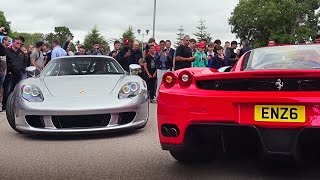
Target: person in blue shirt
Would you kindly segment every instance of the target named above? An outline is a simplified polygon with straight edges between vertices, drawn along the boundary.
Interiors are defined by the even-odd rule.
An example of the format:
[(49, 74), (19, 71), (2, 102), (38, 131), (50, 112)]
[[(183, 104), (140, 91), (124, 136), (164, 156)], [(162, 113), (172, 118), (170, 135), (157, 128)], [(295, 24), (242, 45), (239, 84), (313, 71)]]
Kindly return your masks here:
[(156, 97), (158, 97), (159, 91), (160, 86), (162, 81), (163, 75), (171, 70), (173, 66), (172, 57), (169, 51), (165, 48), (166, 42), (163, 40), (161, 40), (160, 43), (160, 51), (156, 52), (154, 58), (157, 71), (156, 72), (157, 78), (157, 82)]
[(67, 56), (67, 52), (60, 46), (60, 44), (59, 40), (54, 40), (52, 43), (53, 51), (52, 49), (51, 55), (51, 59), (57, 58), (58, 57)]
[(229, 66), (229, 62), (228, 58), (224, 55), (223, 51), (223, 47), (219, 46), (217, 46), (216, 49), (217, 52), (214, 57), (211, 65), (211, 68), (218, 69), (225, 66)]

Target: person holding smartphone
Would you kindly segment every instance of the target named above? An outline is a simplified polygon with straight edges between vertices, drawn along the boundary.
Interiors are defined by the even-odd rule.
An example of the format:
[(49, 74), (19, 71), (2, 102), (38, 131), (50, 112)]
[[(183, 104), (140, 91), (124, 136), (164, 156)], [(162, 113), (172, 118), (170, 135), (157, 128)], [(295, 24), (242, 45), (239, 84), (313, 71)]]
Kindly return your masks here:
[(96, 42), (95, 41), (92, 45), (92, 49), (87, 52), (87, 55), (104, 55), (106, 54), (102, 51), (101, 51), (100, 47), (100, 43)]
[(160, 51), (156, 52), (154, 57), (156, 65), (157, 73), (156, 71), (157, 77), (157, 86), (156, 95), (158, 98), (159, 90), (162, 80), (163, 76), (165, 73), (170, 71), (173, 67), (173, 58), (168, 50), (168, 49), (165, 48), (166, 44), (167, 43), (163, 40), (161, 40), (160, 43)]

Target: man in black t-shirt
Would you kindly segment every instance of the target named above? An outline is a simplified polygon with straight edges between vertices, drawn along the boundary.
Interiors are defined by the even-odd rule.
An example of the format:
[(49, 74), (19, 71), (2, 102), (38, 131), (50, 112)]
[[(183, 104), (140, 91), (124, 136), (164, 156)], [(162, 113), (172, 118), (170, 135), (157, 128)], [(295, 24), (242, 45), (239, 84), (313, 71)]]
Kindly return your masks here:
[(225, 55), (228, 60), (229, 60), (230, 66), (234, 66), (237, 62), (238, 60), (237, 55), (236, 51), (235, 53), (238, 44), (237, 41), (232, 41), (231, 43), (231, 47), (230, 47), (226, 49), (226, 53)]
[(192, 49), (189, 47), (188, 46), (190, 43), (190, 36), (188, 35), (186, 35), (183, 40), (183, 45), (181, 45), (176, 49), (175, 66), (175, 70), (184, 69), (184, 68), (188, 68), (192, 67), (192, 63), (195, 59), (195, 57), (192, 57)]
[(155, 53), (155, 49), (154, 45), (150, 45), (149, 48), (149, 53), (146, 57), (145, 59), (146, 61), (145, 71), (148, 77), (146, 82), (147, 82), (148, 89), (149, 93), (150, 102), (153, 103), (155, 102), (154, 97), (155, 99), (155, 93), (156, 89), (155, 88), (157, 77), (156, 67), (156, 63), (154, 57)]

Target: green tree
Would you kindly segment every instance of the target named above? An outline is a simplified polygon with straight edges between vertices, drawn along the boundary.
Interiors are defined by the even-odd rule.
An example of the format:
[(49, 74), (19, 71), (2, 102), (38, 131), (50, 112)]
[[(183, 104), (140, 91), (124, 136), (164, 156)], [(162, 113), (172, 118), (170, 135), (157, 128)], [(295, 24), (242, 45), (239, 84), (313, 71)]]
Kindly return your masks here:
[(95, 43), (99, 43), (108, 53), (110, 50), (110, 49), (109, 45), (106, 40), (101, 34), (98, 30), (96, 26), (94, 26), (92, 30), (86, 35), (84, 41), (84, 45), (87, 50), (92, 48), (92, 44)]
[(182, 27), (182, 24), (178, 30), (177, 36), (177, 40), (174, 45), (175, 49), (176, 48), (181, 45), (180, 44), (181, 39), (185, 36), (183, 25)]
[(52, 41), (56, 39), (60, 41), (61, 45), (62, 44), (68, 39), (68, 37), (73, 35), (68, 27), (63, 26), (59, 26), (54, 28), (54, 32), (53, 33), (49, 33), (45, 35), (45, 38), (46, 42), (51, 43), (52, 43)]
[(7, 21), (3, 11), (0, 11), (0, 27), (5, 27), (6, 30), (9, 36), (12, 36), (11, 27), (11, 22)]
[(55, 38), (59, 40), (61, 42), (59, 43), (64, 43), (68, 38), (69, 36), (73, 35), (68, 27), (62, 26), (57, 26), (59, 27), (55, 27), (54, 30), (55, 34)]
[(52, 42), (55, 38), (55, 34), (53, 33), (49, 33), (45, 35), (45, 41), (50, 44), (52, 43)]
[(278, 39), (280, 43), (294, 43), (300, 40), (308, 40), (318, 32), (319, 14), (314, 13), (320, 6), (320, 0), (284, 0), (280, 1), (276, 0), (240, 0), (239, 4), (235, 8), (230, 17), (229, 23), (232, 27), (231, 32), (236, 34), (238, 38), (252, 41), (255, 47), (264, 46), (270, 38), (274, 38)]
[(45, 39), (45, 35), (42, 33), (34, 33), (18, 32), (14, 32), (12, 33), (14, 37), (18, 37), (21, 36), (25, 38), (25, 45), (33, 45), (37, 42), (46, 40)]
[(192, 34), (196, 36), (198, 42), (199, 42), (203, 39), (205, 39), (208, 41), (206, 42), (211, 42), (212, 38), (210, 34), (208, 33), (207, 33), (206, 29), (207, 31), (207, 27), (205, 25), (205, 20), (200, 20), (199, 23), (200, 23), (199, 26), (195, 27), (199, 30), (197, 31), (199, 32)]
[(133, 31), (133, 27), (131, 26), (129, 26), (127, 30), (123, 33), (121, 37), (121, 41), (122, 41), (126, 38), (128, 38), (130, 41), (130, 43), (134, 43), (133, 42), (136, 38)]

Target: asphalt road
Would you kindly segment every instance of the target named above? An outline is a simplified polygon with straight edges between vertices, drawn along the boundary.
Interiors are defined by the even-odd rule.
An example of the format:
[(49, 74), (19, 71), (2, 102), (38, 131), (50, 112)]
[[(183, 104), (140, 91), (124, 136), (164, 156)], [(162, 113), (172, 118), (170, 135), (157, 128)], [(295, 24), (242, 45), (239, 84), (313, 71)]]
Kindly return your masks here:
[(252, 179), (319, 179), (320, 175), (320, 163), (313, 163), (307, 164), (303, 167), (295, 167), (278, 165), (273, 168), (267, 168), (260, 163), (256, 158), (248, 156), (234, 156), (220, 155), (217, 160), (209, 164), (201, 164), (185, 165), (178, 163), (172, 158), (168, 152), (162, 151), (160, 147), (157, 133), (156, 114), (156, 105), (151, 105), (151, 117), (145, 129), (131, 132), (110, 135), (94, 135), (59, 137), (36, 137), (19, 134), (10, 129), (3, 112), (0, 116), (0, 179), (107, 179), (196, 179), (243, 179), (247, 180)]

